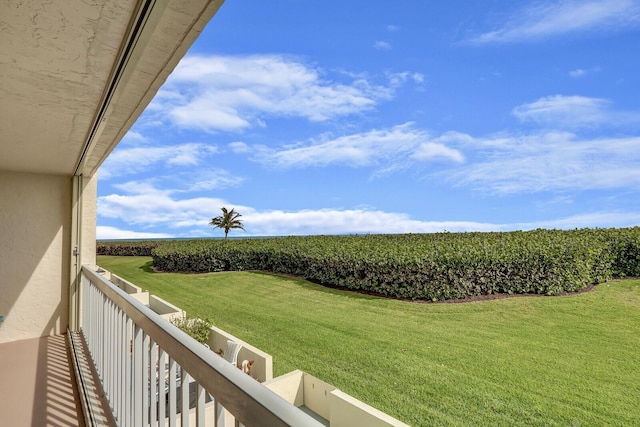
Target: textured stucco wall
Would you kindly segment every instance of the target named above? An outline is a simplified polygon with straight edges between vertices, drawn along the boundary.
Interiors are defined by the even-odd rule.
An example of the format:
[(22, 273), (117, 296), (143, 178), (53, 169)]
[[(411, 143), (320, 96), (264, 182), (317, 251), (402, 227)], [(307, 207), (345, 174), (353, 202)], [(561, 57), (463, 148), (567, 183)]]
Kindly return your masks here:
[(71, 178), (65, 176), (0, 172), (0, 315), (4, 315), (4, 322), (0, 323), (0, 343), (37, 337), (64, 332), (68, 322), (68, 297), (70, 253), (71, 194)]

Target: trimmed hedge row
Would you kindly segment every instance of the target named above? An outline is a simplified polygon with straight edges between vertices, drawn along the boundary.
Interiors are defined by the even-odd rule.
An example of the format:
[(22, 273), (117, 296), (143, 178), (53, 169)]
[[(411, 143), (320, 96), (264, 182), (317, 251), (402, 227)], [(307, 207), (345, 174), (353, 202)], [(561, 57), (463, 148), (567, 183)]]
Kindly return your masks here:
[(126, 256), (152, 256), (152, 250), (159, 245), (159, 241), (97, 241), (96, 250), (97, 255)]
[(528, 293), (553, 295), (561, 292), (578, 290), (614, 277), (640, 276), (640, 227), (623, 229), (542, 230), (501, 233), (459, 233), (291, 237), (256, 239), (167, 241), (157, 246), (152, 252), (154, 266), (159, 270), (175, 272), (210, 272), (232, 270), (260, 270), (300, 276), (320, 283), (400, 298), (441, 300), (502, 293), (517, 294)]

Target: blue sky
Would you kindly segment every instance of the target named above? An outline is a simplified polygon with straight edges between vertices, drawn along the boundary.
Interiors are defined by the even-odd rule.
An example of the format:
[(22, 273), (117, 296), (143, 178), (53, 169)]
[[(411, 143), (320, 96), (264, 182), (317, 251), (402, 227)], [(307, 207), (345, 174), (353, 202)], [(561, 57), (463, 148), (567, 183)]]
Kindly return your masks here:
[(640, 225), (640, 0), (489, 1), (429, 1), (227, 0), (132, 129), (99, 169), (97, 238), (218, 237), (224, 233), (207, 225), (223, 206), (240, 211), (247, 232), (232, 231), (231, 236), (509, 230), (541, 228), (624, 227)]

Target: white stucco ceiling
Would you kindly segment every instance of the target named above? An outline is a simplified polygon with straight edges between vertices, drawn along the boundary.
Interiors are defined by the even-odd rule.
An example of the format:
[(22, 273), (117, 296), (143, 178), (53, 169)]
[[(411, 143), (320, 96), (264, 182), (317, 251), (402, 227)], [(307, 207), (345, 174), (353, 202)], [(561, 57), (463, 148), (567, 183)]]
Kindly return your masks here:
[[(84, 147), (96, 123), (100, 106), (123, 47), (130, 24), (135, 21), (136, 4), (141, 2), (121, 0), (86, 0), (80, 1), (54, 0), (45, 2), (8, 0), (0, 3), (0, 170), (72, 175), (76, 170)], [(209, 20), (221, 5), (222, 0), (157, 0), (150, 15), (116, 86), (88, 154), (77, 173), (92, 174), (130, 127)]]

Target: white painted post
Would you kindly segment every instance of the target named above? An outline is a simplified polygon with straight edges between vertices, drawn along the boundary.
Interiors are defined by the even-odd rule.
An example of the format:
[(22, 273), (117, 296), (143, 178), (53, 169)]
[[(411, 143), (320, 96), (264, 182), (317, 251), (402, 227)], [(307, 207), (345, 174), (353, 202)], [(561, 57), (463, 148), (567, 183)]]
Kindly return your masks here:
[(180, 367), (181, 385), (181, 426), (184, 427), (189, 426), (189, 391), (189, 376), (186, 370)]
[(176, 405), (176, 370), (177, 364), (173, 358), (169, 357), (169, 373), (168, 371), (169, 381), (169, 427), (176, 427), (176, 414), (177, 410)]

